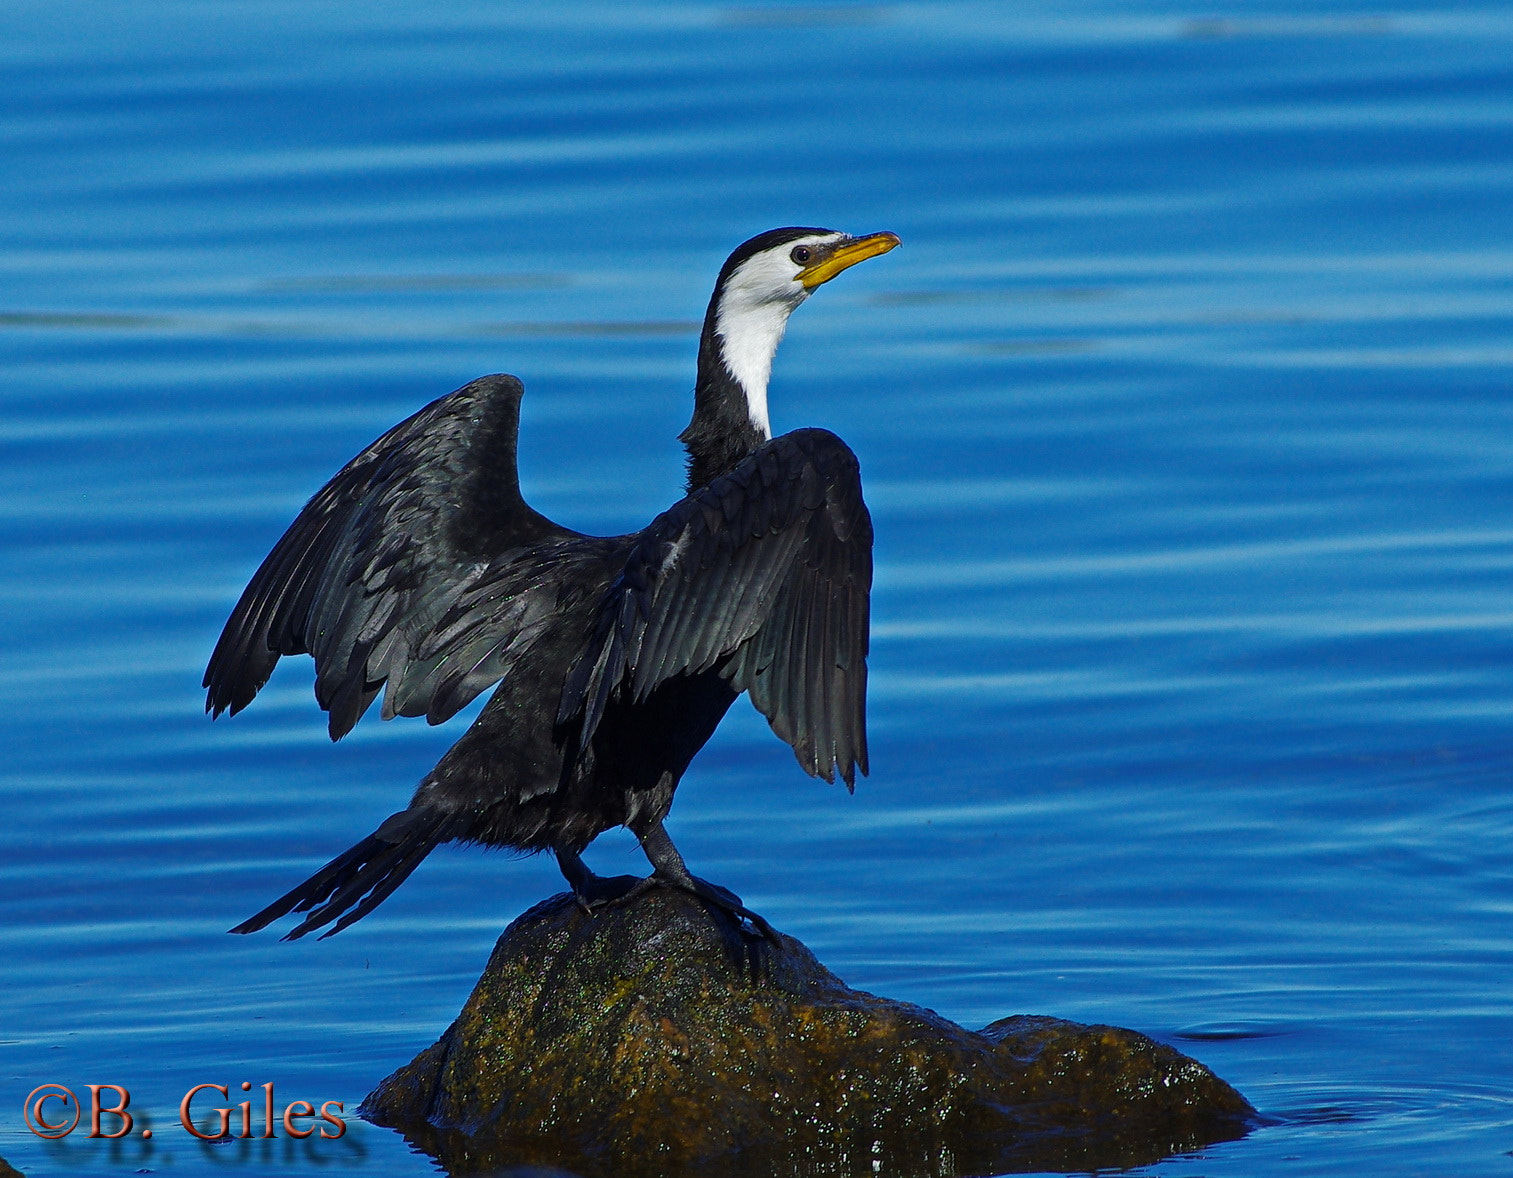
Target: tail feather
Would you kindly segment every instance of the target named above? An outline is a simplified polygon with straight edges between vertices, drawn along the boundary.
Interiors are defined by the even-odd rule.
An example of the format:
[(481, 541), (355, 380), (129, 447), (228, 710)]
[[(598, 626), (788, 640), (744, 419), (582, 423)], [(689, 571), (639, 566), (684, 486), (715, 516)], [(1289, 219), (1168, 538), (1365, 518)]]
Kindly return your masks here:
[(333, 921), (337, 922), (321, 938), (330, 937), (368, 914), (402, 883), (435, 847), (459, 835), (463, 817), (430, 810), (404, 811), (391, 816), (373, 833), (341, 854), (293, 889), (230, 931), (237, 934), (254, 933), (281, 917), (296, 912), (309, 913), (302, 922), (283, 937), (293, 941)]

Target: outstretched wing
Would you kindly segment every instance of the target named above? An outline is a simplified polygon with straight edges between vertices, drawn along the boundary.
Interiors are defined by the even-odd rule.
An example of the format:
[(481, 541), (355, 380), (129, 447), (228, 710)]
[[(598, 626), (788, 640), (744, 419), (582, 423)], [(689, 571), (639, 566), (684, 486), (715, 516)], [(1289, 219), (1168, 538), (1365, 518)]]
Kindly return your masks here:
[[(520, 497), (516, 461), (521, 383), (513, 376), (485, 376), (423, 408), (367, 447), (310, 500), (252, 578), (226, 624), (204, 675), (209, 713), (235, 713), (252, 701), (283, 654), (311, 653), (316, 661), (316, 700), (327, 712), (333, 740), (350, 730), (386, 684), (385, 716), (426, 714), (437, 723), (489, 686), (455, 666), (483, 650), (457, 649), (434, 631), (457, 600), (500, 554), (573, 536), (530, 509)], [(495, 651), (508, 646), (512, 632), (531, 623), (529, 596), (518, 599), (515, 614), (499, 610), (487, 646)]]
[(826, 431), (809, 428), (776, 438), (665, 512), (642, 533), (600, 607), (597, 629), (586, 653), (565, 684), (558, 723), (583, 719), (577, 747), (586, 749), (610, 699), (621, 693), (639, 701), (672, 676), (715, 669), (738, 690), (743, 689), (811, 775), (853, 783), (856, 768), (866, 773), (865, 703), (873, 529), (862, 497), (856, 457), (838, 437)]

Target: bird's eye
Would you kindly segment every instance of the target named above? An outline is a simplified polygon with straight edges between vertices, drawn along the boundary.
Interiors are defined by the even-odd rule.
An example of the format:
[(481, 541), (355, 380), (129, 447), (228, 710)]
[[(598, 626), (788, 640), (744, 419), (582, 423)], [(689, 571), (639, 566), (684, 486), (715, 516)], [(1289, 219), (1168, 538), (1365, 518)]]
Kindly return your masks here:
[(812, 251), (810, 247), (800, 245), (794, 248), (791, 252), (790, 257), (795, 263), (806, 264), (812, 259)]

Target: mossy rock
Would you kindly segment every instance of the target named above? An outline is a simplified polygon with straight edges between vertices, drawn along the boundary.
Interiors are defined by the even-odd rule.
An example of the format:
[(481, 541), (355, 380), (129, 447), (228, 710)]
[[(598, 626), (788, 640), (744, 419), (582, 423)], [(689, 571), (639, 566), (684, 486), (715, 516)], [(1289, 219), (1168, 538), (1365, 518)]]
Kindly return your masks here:
[(481, 1172), (511, 1165), (547, 1165), (616, 1178), (785, 1173), (986, 1174), (1009, 1170), (1126, 1167), (1242, 1135), (1256, 1114), (1244, 1098), (1200, 1064), (1133, 1031), (1035, 1016), (1008, 1017), (974, 1033), (922, 1008), (849, 989), (794, 938), (753, 943), (684, 893), (659, 889), (626, 906), (587, 915), (567, 896), (553, 897), (508, 927), (462, 1013), (437, 1043), (379, 1085), (362, 1107), (369, 1120), (399, 1129), (454, 1173)]

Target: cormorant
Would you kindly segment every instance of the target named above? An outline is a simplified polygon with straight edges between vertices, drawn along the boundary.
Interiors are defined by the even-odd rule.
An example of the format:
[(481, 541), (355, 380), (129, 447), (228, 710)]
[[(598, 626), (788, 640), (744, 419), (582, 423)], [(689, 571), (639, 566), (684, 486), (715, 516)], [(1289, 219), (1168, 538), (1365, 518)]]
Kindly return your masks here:
[[(441, 843), (454, 840), (532, 852), (551, 849), (579, 901), (591, 908), (660, 884), (682, 888), (769, 937), (770, 926), (729, 891), (691, 875), (662, 825), (683, 772), (743, 690), (809, 774), (853, 786), (856, 769), (866, 774), (865, 699), (872, 533), (854, 454), (835, 434), (810, 427), (772, 438), (766, 405), (770, 365), (792, 311), (824, 281), (900, 243), (891, 232), (855, 237), (820, 228), (790, 227), (765, 232), (740, 245), (722, 266), (703, 322), (692, 420), (680, 436), (688, 452), (688, 493), (639, 532), (610, 538), (580, 534), (553, 523), (524, 503), (515, 465), (522, 383), (508, 374), (483, 377), (421, 409), (364, 449), (310, 500), (252, 578), (223, 629), (204, 676), (209, 714), (235, 713), (252, 701), (283, 654), (312, 654), (316, 697), (339, 740), (383, 691), (382, 715), (446, 720), (497, 681), (498, 688), (469, 729), (421, 781), (407, 808), (232, 932), (251, 933), (292, 912), (307, 913), (285, 940), (331, 924), (330, 936), (372, 911)], [(622, 824), (635, 833), (654, 870), (644, 881), (596, 877), (579, 855), (598, 834)]]

